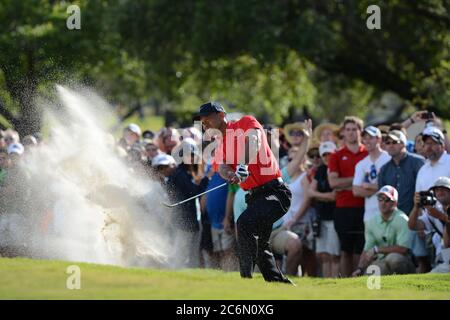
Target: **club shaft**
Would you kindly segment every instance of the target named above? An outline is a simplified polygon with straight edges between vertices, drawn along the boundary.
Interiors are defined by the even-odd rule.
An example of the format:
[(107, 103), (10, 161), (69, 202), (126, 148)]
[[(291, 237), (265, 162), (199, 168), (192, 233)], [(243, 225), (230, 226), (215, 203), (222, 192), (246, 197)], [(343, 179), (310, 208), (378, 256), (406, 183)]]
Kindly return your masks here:
[(170, 207), (173, 207), (184, 203), (194, 199), (208, 193), (224, 186), (228, 184), (228, 182), (226, 182), (222, 184), (206, 191), (189, 198), (177, 203), (170, 205)]

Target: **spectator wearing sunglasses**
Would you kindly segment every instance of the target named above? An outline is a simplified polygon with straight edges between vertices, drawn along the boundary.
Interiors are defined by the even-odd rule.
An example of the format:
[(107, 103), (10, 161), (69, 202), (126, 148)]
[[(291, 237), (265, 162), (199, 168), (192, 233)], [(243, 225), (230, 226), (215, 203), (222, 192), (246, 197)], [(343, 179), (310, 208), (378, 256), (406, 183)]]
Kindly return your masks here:
[(392, 159), (381, 168), (378, 178), (378, 185), (380, 188), (385, 185), (390, 185), (396, 188), (399, 194), (398, 208), (405, 213), (411, 212), (414, 202), (414, 195), (417, 175), (420, 168), (424, 165), (424, 160), (415, 154), (408, 153), (406, 149), (407, 139), (403, 132), (396, 130), (388, 132), (385, 143), (387, 150), (386, 150)]
[(308, 173), (308, 178), (309, 182), (311, 182), (318, 168), (319, 167), (323, 164), (322, 159), (319, 152), (319, 145), (314, 145), (309, 148), (307, 155), (309, 161), (311, 165), (309, 170)]
[(304, 131), (306, 130), (305, 124), (300, 122), (295, 122), (297, 123), (287, 124), (284, 128), (284, 133), (285, 131), (287, 141), (289, 142), (291, 146), (294, 146), (299, 147), (304, 139), (305, 133)]
[(378, 206), (378, 202), (376, 198), (376, 194), (378, 190), (378, 175), (382, 166), (388, 162), (391, 158), (387, 152), (381, 149), (381, 143), (382, 135), (380, 130), (373, 126), (369, 126), (364, 129), (362, 136), (362, 141), (369, 153), (369, 155), (359, 162), (355, 168), (355, 173), (353, 181), (353, 194), (356, 196), (365, 198), (364, 222), (368, 221), (373, 216), (379, 212)]
[(381, 275), (400, 274), (415, 273), (415, 268), (410, 256), (411, 241), (410, 232), (408, 226), (408, 218), (405, 213), (398, 209), (397, 205), (398, 199), (398, 192), (393, 186), (385, 185), (376, 194), (379, 209), (379, 213), (370, 219), (365, 223), (365, 242), (364, 251), (361, 257), (357, 268), (352, 275), (357, 276), (362, 275), (367, 272), (369, 273), (374, 272), (367, 270), (368, 266), (374, 266), (378, 267)]

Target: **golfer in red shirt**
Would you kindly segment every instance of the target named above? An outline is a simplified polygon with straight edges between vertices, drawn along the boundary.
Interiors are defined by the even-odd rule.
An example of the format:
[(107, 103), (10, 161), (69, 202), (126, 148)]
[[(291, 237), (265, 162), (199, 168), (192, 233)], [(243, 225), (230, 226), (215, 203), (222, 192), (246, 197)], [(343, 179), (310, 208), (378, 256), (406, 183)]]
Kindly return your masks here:
[(291, 200), (291, 192), (282, 180), (278, 164), (270, 148), (264, 131), (260, 123), (253, 116), (245, 116), (235, 122), (228, 122), (225, 117), (226, 112), (218, 102), (209, 102), (202, 105), (194, 119), (200, 119), (205, 130), (216, 129), (218, 144), (215, 154), (214, 163), (215, 168), (223, 178), (232, 183), (239, 183), (241, 188), (249, 192), (246, 196), (247, 209), (241, 215), (237, 221), (237, 238), (241, 277), (251, 279), (255, 263), (257, 264), (265, 280), (279, 282), (292, 283), (281, 272), (278, 268), (269, 247), (269, 240), (273, 223), (283, 216), (289, 208)]

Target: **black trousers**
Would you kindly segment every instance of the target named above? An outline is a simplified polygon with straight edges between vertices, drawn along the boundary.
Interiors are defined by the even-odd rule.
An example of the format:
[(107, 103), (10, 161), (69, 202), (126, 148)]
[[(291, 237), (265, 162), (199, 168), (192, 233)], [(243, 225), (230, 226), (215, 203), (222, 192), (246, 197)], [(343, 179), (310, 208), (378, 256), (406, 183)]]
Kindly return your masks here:
[(251, 278), (255, 264), (257, 264), (263, 276), (266, 281), (279, 281), (284, 282), (286, 279), (276, 265), (274, 257), (269, 247), (269, 240), (273, 223), (283, 216), (289, 208), (291, 200), (291, 192), (285, 184), (275, 180), (265, 185), (264, 191), (246, 195), (247, 208), (241, 215), (237, 221), (237, 239), (240, 270), (241, 277), (246, 278)]

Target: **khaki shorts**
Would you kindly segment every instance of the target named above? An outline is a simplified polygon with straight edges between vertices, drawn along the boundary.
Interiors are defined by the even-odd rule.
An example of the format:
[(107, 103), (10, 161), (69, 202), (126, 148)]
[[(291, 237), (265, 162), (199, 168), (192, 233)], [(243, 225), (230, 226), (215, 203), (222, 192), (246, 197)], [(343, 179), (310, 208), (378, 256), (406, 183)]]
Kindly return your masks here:
[(213, 252), (217, 252), (229, 250), (229, 249), (233, 248), (235, 242), (235, 238), (234, 234), (230, 234), (226, 233), (224, 229), (217, 229), (213, 227), (211, 227), (211, 233), (213, 245)]
[(271, 234), (269, 239), (269, 243), (273, 252), (273, 253), (281, 255), (285, 254), (286, 250), (286, 246), (289, 240), (292, 239), (298, 240), (298, 236), (294, 233), (288, 230), (285, 227), (281, 226), (274, 230), (273, 230)]

